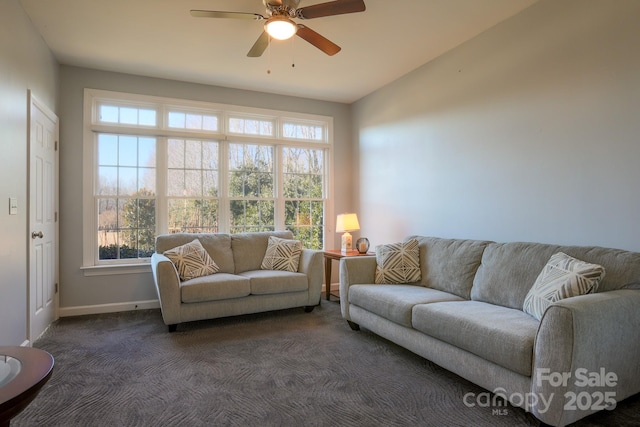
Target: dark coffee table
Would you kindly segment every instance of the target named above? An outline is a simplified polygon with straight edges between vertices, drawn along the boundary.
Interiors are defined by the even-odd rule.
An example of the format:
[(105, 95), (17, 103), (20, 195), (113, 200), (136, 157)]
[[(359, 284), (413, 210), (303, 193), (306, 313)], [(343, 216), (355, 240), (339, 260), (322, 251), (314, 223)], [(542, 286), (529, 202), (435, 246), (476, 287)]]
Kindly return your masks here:
[(0, 347), (0, 427), (8, 427), (11, 419), (22, 411), (37, 395), (42, 387), (49, 379), (53, 371), (54, 359), (49, 353), (39, 349), (28, 347)]

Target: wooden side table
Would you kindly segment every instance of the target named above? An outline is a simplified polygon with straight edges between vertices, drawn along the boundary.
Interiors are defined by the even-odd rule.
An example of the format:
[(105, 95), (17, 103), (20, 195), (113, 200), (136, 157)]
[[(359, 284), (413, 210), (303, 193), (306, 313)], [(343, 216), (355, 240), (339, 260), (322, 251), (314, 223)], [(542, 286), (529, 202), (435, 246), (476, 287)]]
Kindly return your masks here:
[(353, 250), (346, 253), (344, 253), (339, 249), (335, 250), (324, 250), (325, 270), (325, 294), (326, 300), (330, 300), (331, 294), (330, 287), (331, 289), (332, 263), (333, 260), (339, 260), (344, 257), (367, 256), (371, 256), (376, 254), (372, 252), (368, 252), (364, 254), (359, 253), (357, 250)]

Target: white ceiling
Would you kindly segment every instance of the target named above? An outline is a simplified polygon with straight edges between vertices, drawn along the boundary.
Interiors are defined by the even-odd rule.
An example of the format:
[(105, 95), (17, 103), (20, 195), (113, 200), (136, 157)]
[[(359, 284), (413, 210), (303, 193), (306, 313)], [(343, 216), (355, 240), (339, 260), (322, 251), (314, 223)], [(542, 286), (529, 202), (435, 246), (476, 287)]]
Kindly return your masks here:
[[(366, 12), (306, 20), (304, 24), (342, 47), (342, 51), (331, 58), (298, 37), (283, 42), (274, 41), (261, 58), (249, 58), (245, 55), (262, 31), (262, 22), (249, 20), (193, 18), (188, 11), (197, 9), (248, 12), (266, 15), (262, 0), (21, 0), (23, 7), (60, 63), (91, 68), (324, 100), (351, 103), (420, 66), (533, 4), (537, 0), (365, 0)], [(321, 0), (301, 0), (300, 7), (325, 2)]]

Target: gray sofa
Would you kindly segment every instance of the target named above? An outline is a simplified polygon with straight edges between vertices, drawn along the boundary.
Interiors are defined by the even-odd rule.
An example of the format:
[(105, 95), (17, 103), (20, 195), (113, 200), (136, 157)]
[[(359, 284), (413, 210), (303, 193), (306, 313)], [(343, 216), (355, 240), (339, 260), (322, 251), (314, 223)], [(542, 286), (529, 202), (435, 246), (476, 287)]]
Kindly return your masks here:
[[(233, 234), (211, 233), (200, 234), (184, 233), (161, 235), (156, 237), (156, 251), (151, 258), (152, 271), (164, 322), (171, 332), (175, 331), (178, 323), (298, 307), (304, 307), (309, 313), (319, 303), (323, 276), (322, 260), (323, 256), (321, 251), (302, 249), (297, 272), (260, 269), (271, 236), (293, 240), (292, 232), (286, 231)], [(214, 274), (181, 281), (175, 266), (163, 252), (188, 243), (197, 238), (220, 270)]]
[[(344, 257), (340, 264), (340, 299), (342, 314), (355, 331), (361, 326), (447, 369), (520, 407), (530, 412), (544, 424), (564, 426), (604, 408), (612, 409), (616, 403), (640, 391), (640, 253), (597, 247), (582, 247), (520, 242), (503, 243), (418, 236), (411, 236), (419, 241), (420, 282), (408, 284), (375, 284), (376, 257)], [(552, 304), (539, 321), (522, 310), (525, 297), (550, 257), (559, 251), (579, 259), (604, 266), (606, 273), (596, 292), (564, 299)], [(483, 401), (472, 395), (466, 395), (460, 405), (481, 406)], [(493, 400), (489, 410), (500, 411), (499, 400)]]

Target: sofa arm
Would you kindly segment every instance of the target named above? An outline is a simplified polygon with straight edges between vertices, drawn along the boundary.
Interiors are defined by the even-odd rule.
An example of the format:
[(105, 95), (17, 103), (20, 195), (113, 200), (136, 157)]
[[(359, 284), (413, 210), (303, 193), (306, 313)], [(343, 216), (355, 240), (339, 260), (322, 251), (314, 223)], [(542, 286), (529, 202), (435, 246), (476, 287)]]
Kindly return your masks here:
[[(640, 294), (639, 290), (617, 290), (570, 298), (557, 302), (547, 309), (541, 320), (534, 346), (534, 362), (532, 374), (532, 413), (543, 422), (553, 425), (566, 425), (610, 405), (615, 407), (615, 403), (640, 391)], [(541, 396), (550, 403), (542, 403)]]
[(314, 306), (319, 304), (323, 279), (323, 255), (322, 251), (307, 249), (303, 249), (300, 258), (298, 272), (303, 273), (308, 277), (309, 293), (308, 306)]
[(180, 306), (181, 302), (180, 285), (180, 280), (176, 269), (173, 263), (165, 256), (155, 252), (151, 257), (151, 264), (154, 281), (161, 309), (163, 320), (166, 325), (174, 325), (180, 323)]
[(340, 294), (340, 302), (342, 315), (346, 320), (351, 321), (349, 310), (349, 286), (356, 284), (372, 284), (375, 282), (376, 260), (376, 256), (359, 256), (357, 257), (344, 257), (340, 259), (340, 286), (339, 290)]

